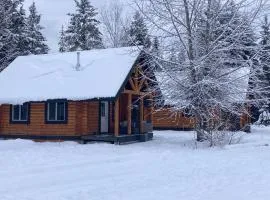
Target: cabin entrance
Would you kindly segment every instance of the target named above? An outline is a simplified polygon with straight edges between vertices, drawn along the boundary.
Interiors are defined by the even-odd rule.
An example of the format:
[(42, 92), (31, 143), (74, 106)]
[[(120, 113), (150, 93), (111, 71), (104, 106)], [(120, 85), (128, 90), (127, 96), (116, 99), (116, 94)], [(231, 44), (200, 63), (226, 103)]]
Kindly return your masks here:
[(101, 101), (100, 104), (100, 132), (103, 133), (108, 133), (109, 125), (109, 105), (108, 101)]
[(131, 128), (132, 134), (140, 134), (140, 100), (136, 99), (138, 100), (136, 100), (132, 103), (131, 120)]

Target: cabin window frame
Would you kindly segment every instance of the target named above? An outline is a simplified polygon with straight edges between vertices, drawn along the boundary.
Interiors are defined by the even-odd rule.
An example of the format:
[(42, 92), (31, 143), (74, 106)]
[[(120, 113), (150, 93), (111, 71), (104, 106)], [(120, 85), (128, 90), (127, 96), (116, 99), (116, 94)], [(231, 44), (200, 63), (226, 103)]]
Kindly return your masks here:
[[(30, 103), (25, 103), (21, 105), (10, 105), (10, 124), (29, 124), (30, 122)], [(26, 114), (25, 115), (26, 119), (22, 119), (23, 113), (22, 114), (23, 110), (23, 106), (25, 106), (26, 110)], [(15, 108), (19, 108), (18, 114), (19, 114), (18, 118), (16, 120), (15, 117)]]
[[(48, 100), (45, 104), (45, 123), (48, 124), (67, 124), (68, 122), (68, 101), (64, 99), (62, 100)], [(50, 105), (52, 105), (53, 103), (55, 107), (54, 110), (55, 114), (54, 119), (51, 119), (52, 116), (50, 116)], [(61, 116), (58, 112), (59, 112), (58, 107), (59, 109), (59, 104), (64, 104), (63, 113), (63, 118), (65, 119), (58, 119), (62, 117)]]

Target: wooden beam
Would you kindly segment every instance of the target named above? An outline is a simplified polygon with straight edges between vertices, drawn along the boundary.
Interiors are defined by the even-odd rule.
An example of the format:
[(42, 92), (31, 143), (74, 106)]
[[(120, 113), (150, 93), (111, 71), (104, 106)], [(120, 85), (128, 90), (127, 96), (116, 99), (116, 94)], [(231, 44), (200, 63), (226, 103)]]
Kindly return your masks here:
[(129, 80), (129, 84), (130, 83), (132, 89), (135, 90), (136, 90), (136, 88), (132, 79), (131, 77)]
[(138, 72), (138, 68), (137, 67), (135, 71), (135, 75), (134, 79), (136, 91), (139, 91), (139, 85), (138, 80), (139, 76)]
[(146, 96), (147, 94), (148, 93), (134, 91), (132, 90), (124, 90), (123, 93), (126, 94), (130, 94), (142, 96)]
[(140, 92), (142, 88), (142, 87), (146, 80), (146, 78), (144, 76), (140, 82), (139, 87), (138, 88)]
[(132, 131), (131, 128), (132, 119), (131, 118), (132, 103), (132, 94), (126, 94), (128, 95), (128, 99), (127, 114), (127, 118), (128, 116), (127, 123), (127, 127), (128, 135), (130, 135)]
[(153, 125), (153, 118), (154, 108), (153, 95), (150, 95), (151, 103), (150, 117), (150, 120)]
[(143, 127), (144, 113), (144, 108), (143, 110), (144, 106), (144, 103), (143, 96), (140, 100), (140, 133), (143, 133)]
[(114, 114), (114, 134), (115, 136), (119, 136), (119, 99), (117, 99), (115, 103)]

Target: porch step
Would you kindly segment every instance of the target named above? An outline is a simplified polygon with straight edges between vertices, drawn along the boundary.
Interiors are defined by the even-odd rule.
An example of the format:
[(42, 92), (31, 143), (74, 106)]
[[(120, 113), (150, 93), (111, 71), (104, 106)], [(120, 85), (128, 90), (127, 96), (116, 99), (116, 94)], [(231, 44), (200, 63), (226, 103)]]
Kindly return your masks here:
[(83, 142), (84, 143), (96, 141), (99, 142), (108, 142), (116, 144), (126, 143), (139, 141), (140, 142), (145, 142), (151, 140), (153, 137), (153, 133), (146, 133), (144, 134), (139, 134), (125, 135), (115, 136), (111, 134), (105, 134), (107, 135), (102, 134), (98, 135), (94, 135), (82, 136), (81, 139)]

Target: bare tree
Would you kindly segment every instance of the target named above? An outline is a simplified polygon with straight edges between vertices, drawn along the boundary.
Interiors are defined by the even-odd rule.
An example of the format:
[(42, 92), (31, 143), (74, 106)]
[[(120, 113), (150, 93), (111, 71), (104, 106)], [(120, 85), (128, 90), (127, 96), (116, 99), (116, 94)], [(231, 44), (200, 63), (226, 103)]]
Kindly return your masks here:
[[(196, 125), (197, 139), (200, 140), (206, 139), (211, 141), (214, 137), (212, 132), (221, 129), (220, 120), (222, 113), (230, 113), (239, 117), (242, 113), (246, 113), (246, 103), (256, 103), (259, 98), (251, 99), (247, 97), (260, 97), (260, 91), (256, 83), (260, 66), (257, 53), (261, 51), (256, 43), (256, 38), (253, 28), (254, 23), (263, 6), (263, 0), (243, 0), (239, 1), (225, 0), (135, 0), (136, 5), (140, 11), (152, 26), (152, 32), (158, 32), (165, 42), (163, 46), (163, 52), (169, 53), (172, 48), (181, 54), (184, 58), (171, 59), (165, 56), (162, 58), (152, 55), (155, 65), (158, 65), (162, 72), (157, 74), (158, 84), (157, 90), (162, 89), (162, 97), (160, 101), (164, 101), (173, 106), (171, 110), (176, 111), (180, 110), (185, 112), (194, 116), (196, 120)], [(251, 86), (247, 83), (253, 83)]]
[(126, 30), (129, 24), (128, 20), (127, 19), (124, 15), (124, 8), (122, 4), (118, 1), (113, 1), (106, 7), (101, 11), (101, 21), (104, 26), (104, 33), (105, 39), (109, 44), (110, 47), (118, 47), (127, 46), (127, 32)]

